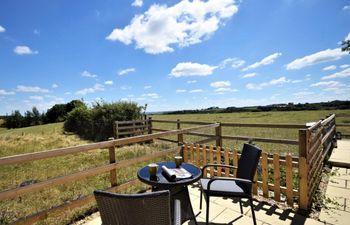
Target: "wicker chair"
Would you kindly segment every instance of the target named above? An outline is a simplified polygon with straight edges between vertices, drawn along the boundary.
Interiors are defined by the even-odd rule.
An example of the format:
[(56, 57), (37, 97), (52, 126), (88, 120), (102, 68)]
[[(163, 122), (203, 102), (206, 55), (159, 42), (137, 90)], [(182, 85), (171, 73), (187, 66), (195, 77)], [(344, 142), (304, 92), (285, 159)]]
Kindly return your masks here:
[(209, 218), (209, 205), (210, 201), (209, 198), (210, 196), (223, 197), (228, 197), (239, 198), (240, 206), (241, 213), (243, 213), (241, 198), (247, 198), (250, 204), (254, 225), (256, 225), (255, 212), (254, 214), (252, 195), (251, 191), (252, 187), (253, 180), (257, 167), (261, 153), (260, 149), (253, 145), (248, 144), (244, 144), (243, 150), (240, 158), (238, 163), (238, 167), (232, 166), (230, 165), (212, 164), (205, 165), (202, 170), (203, 177), (205, 174), (206, 167), (212, 167), (217, 166), (227, 168), (237, 169), (237, 178), (222, 177), (218, 177), (204, 178), (204, 176), (200, 181), (201, 186), (200, 205), (200, 210), (202, 207), (202, 195), (204, 191), (204, 193), (207, 204), (206, 215), (206, 224), (208, 224)]
[[(101, 219), (103, 225), (181, 225), (181, 217), (180, 200), (174, 200), (174, 213), (171, 215), (170, 196), (170, 191), (162, 191), (138, 194), (119, 194), (96, 190), (94, 193), (100, 213)], [(173, 224), (171, 218), (171, 217), (173, 217)]]

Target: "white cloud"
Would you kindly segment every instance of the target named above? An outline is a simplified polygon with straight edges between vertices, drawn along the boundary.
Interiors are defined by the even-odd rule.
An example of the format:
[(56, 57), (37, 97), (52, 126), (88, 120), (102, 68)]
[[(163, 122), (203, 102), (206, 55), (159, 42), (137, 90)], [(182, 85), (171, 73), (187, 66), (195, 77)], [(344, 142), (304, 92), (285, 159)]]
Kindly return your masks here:
[(85, 71), (82, 72), (81, 75), (83, 77), (96, 78), (98, 76), (96, 74), (90, 73), (90, 72), (85, 70)]
[(295, 70), (314, 65), (320, 63), (338, 60), (347, 55), (349, 53), (343, 52), (342, 52), (340, 48), (335, 48), (337, 49), (328, 49), (309, 55), (296, 59), (290, 63), (286, 65), (287, 70)]
[(349, 67), (350, 65), (348, 64), (344, 64), (339, 67), (342, 69), (344, 69)]
[(106, 85), (113, 85), (113, 81), (112, 80), (108, 80), (103, 83)]
[[(292, 80), (291, 83), (300, 83), (304, 80)], [(307, 79), (306, 78), (306, 80), (307, 80)]]
[(321, 70), (327, 71), (331, 70), (335, 70), (337, 67), (335, 65), (332, 65), (325, 67)]
[(282, 76), (284, 77), (277, 78), (279, 79), (274, 79), (269, 82), (270, 85), (280, 85), (282, 84), (291, 82), (291, 81), (286, 79), (286, 77)]
[(240, 67), (245, 64), (245, 61), (241, 59), (237, 58), (228, 58), (224, 60), (219, 64), (220, 69), (221, 68), (222, 69), (226, 67), (228, 65), (232, 67), (232, 68), (236, 68)]
[(283, 76), (277, 79), (273, 79), (268, 82), (264, 82), (259, 84), (248, 83), (246, 86), (247, 89), (252, 90), (260, 90), (265, 87), (267, 86), (278, 85), (282, 85), (286, 83), (290, 83), (294, 81), (289, 80), (285, 79), (287, 78)]
[(197, 80), (190, 80), (186, 82), (189, 84), (197, 83)]
[(63, 94), (67, 95), (71, 95), (71, 92), (66, 92)]
[(98, 91), (104, 91), (104, 85), (100, 84), (95, 84), (94, 86), (90, 88), (86, 88), (78, 91), (74, 94), (78, 95), (85, 95), (97, 92)]
[(333, 74), (325, 76), (320, 79), (324, 80), (328, 79), (341, 78), (350, 77), (350, 68), (347, 68), (339, 72), (337, 72)]
[(350, 10), (350, 5), (347, 5), (343, 7), (343, 10)]
[(219, 94), (224, 94), (224, 92), (235, 92), (239, 91), (237, 89), (233, 89), (229, 87), (221, 87), (216, 89), (213, 91)]
[(168, 7), (164, 5), (153, 4), (145, 13), (139, 15), (135, 15), (130, 24), (121, 29), (117, 28), (112, 31), (105, 39), (115, 41), (119, 41), (127, 45), (135, 43), (136, 48), (141, 49), (150, 54), (157, 54), (174, 51), (173, 46), (185, 47), (202, 42), (202, 40), (207, 38), (214, 33), (225, 20), (233, 16), (238, 10), (234, 0), (221, 0), (195, 1), (183, 0), (172, 6)]
[(258, 74), (256, 73), (249, 73), (241, 76), (243, 77), (241, 78), (249, 78), (254, 77)]
[(345, 85), (337, 81), (322, 81), (324, 82), (319, 82), (311, 84), (310, 87), (324, 87), (322, 86), (331, 87), (340, 87)]
[(126, 69), (121, 70), (117, 73), (120, 75), (125, 75), (132, 72), (135, 72), (137, 70), (134, 68), (128, 68)]
[(34, 51), (29, 48), (31, 47), (25, 46), (16, 46), (13, 51), (15, 51), (13, 52), (19, 55), (25, 55), (36, 54), (40, 53), (38, 51)]
[(242, 69), (242, 71), (244, 71), (257, 68), (263, 65), (268, 65), (274, 63), (275, 60), (283, 54), (278, 52), (276, 53), (274, 53), (264, 58), (260, 61), (250, 65)]
[(149, 85), (148, 85), (143, 87), (145, 88), (143, 89), (149, 89), (153, 87)]
[(142, 7), (143, 3), (143, 0), (135, 0), (132, 4), (132, 6), (138, 7)]
[(184, 89), (183, 89), (178, 89), (177, 88), (176, 93), (184, 93), (188, 91)]
[(212, 87), (217, 88), (226, 88), (231, 86), (231, 82), (229, 81), (218, 81), (217, 82), (213, 82), (209, 85)]
[(16, 89), (17, 92), (24, 92), (39, 93), (48, 93), (49, 91), (49, 90), (35, 86), (30, 86), (18, 85)]
[(2, 89), (0, 89), (0, 96), (5, 95), (15, 95), (15, 92), (11, 91), (7, 91)]
[(183, 63), (178, 63), (171, 71), (170, 76), (176, 77), (193, 76), (207, 76), (212, 74), (213, 72), (217, 67), (215, 66), (211, 66), (206, 64), (202, 64), (189, 62), (181, 62)]
[(156, 99), (160, 97), (157, 93), (149, 93), (141, 95), (144, 97), (153, 98), (151, 99)]
[(54, 83), (53, 85), (52, 83), (52, 88), (58, 88), (58, 85)]
[(0, 24), (0, 33), (5, 32), (7, 30), (2, 26)]
[(42, 96), (29, 96), (29, 97), (31, 100), (42, 101), (44, 100), (44, 97)]
[(189, 93), (196, 93), (205, 92), (201, 89), (193, 89), (195, 90), (190, 90)]

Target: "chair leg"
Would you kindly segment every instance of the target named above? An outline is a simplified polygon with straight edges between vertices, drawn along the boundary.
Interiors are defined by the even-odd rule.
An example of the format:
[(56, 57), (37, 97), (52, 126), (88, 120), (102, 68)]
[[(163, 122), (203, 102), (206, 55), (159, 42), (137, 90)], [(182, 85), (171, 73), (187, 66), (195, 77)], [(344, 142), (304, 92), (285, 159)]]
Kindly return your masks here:
[(206, 195), (206, 225), (210, 224), (209, 223), (209, 206), (210, 200), (209, 199), (209, 195)]
[(202, 196), (203, 192), (202, 194), (203, 191), (201, 189), (200, 194), (200, 211), (202, 208)]
[(242, 203), (241, 199), (239, 199), (240, 208), (241, 214), (243, 214), (243, 210)]
[(256, 225), (256, 221), (254, 209), (253, 203), (253, 199), (251, 198), (249, 198), (249, 200), (251, 208), (252, 215), (253, 219), (254, 225)]

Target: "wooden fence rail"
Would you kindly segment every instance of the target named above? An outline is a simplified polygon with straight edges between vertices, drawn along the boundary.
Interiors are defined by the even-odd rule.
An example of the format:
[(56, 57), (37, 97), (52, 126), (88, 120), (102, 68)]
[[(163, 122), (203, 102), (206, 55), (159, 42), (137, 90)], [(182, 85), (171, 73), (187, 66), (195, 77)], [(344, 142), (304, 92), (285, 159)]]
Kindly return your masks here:
[[(279, 144), (295, 145), (299, 145), (299, 141), (291, 139), (271, 138), (266, 138), (250, 136), (241, 136), (223, 135), (223, 128), (228, 127), (246, 127), (257, 128), (255, 127), (264, 128), (268, 128), (291, 129), (296, 129), (307, 128), (307, 126), (302, 124), (253, 124), (245, 123), (247, 124), (241, 123), (220, 123), (219, 122), (220, 126), (216, 128), (215, 134), (209, 134), (194, 132), (189, 133), (185, 134), (194, 136), (203, 137), (216, 138), (216, 146), (222, 146), (224, 140), (252, 141), (259, 142)], [(152, 123), (164, 123), (177, 124), (177, 128), (180, 129), (182, 124), (188, 124), (205, 125), (210, 124), (209, 122), (197, 121), (182, 121), (178, 120), (174, 121), (168, 120), (156, 120), (152, 119)], [(155, 127), (151, 127), (152, 131), (160, 132), (167, 131), (166, 129), (160, 129)], [(179, 145), (183, 143), (183, 135), (182, 139), (177, 141)], [(167, 140), (170, 142), (175, 142), (175, 140)]]

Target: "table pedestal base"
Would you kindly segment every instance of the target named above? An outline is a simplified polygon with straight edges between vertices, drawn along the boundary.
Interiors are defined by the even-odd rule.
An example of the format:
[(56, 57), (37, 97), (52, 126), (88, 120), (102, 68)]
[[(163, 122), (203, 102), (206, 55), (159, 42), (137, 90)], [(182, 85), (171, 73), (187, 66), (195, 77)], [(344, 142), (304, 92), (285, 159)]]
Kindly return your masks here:
[(177, 199), (181, 201), (181, 222), (183, 223), (188, 220), (192, 220), (193, 219), (196, 225), (198, 225), (196, 219), (192, 206), (187, 186), (176, 186), (168, 189), (153, 187), (152, 186), (152, 191), (163, 190), (168, 190), (170, 191), (171, 199), (171, 212), (173, 212), (174, 200)]

